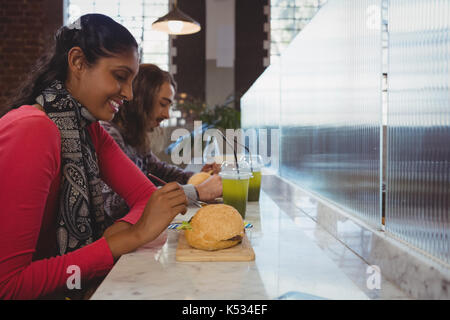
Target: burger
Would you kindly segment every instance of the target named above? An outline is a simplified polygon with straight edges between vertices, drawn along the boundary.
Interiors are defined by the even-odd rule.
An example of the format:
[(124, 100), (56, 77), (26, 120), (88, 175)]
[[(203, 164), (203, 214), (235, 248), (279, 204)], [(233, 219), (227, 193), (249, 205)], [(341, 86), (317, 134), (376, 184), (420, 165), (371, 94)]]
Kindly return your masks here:
[(200, 184), (206, 180), (211, 176), (210, 173), (206, 172), (200, 172), (191, 176), (187, 182), (187, 184), (190, 184), (195, 186)]
[(211, 204), (199, 209), (191, 219), (185, 231), (185, 237), (190, 246), (198, 249), (211, 251), (223, 249), (235, 246), (241, 242), (244, 236), (244, 222), (240, 214), (234, 207), (223, 204)]

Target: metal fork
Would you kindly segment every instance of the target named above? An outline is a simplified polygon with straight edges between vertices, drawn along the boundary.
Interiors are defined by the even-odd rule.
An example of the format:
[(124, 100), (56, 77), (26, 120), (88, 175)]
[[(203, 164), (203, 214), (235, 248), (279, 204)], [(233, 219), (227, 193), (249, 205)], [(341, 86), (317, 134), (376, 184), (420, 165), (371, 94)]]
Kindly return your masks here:
[[(168, 183), (158, 177), (150, 173), (147, 173), (148, 176), (155, 179), (156, 180), (164, 185)], [(200, 208), (202, 208), (203, 207), (200, 201), (193, 199), (189, 197), (187, 197), (194, 205)]]

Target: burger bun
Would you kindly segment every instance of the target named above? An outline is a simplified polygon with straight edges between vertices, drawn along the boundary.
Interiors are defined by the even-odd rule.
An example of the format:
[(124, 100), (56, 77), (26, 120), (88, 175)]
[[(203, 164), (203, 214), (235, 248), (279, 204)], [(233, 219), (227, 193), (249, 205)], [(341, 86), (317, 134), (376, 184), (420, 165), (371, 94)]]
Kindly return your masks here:
[(200, 172), (191, 176), (187, 182), (187, 184), (190, 184), (195, 186), (200, 184), (206, 180), (211, 176), (209, 173), (205, 172)]
[(218, 250), (228, 248), (236, 245), (240, 243), (244, 236), (244, 222), (240, 214), (234, 207), (223, 204), (211, 204), (199, 209), (193, 217), (190, 222), (191, 229), (185, 231), (185, 237), (190, 246), (203, 250)]

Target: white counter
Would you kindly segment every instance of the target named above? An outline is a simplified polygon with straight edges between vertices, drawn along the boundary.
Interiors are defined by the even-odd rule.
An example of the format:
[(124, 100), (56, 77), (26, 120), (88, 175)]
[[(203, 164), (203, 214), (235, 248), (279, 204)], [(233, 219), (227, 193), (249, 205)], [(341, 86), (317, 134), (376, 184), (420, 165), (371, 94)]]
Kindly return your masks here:
[[(360, 258), (344, 247), (336, 240), (326, 235), (319, 235), (323, 230), (310, 219), (304, 216), (293, 219), (282, 210), (266, 193), (262, 191), (260, 201), (248, 203), (246, 221), (255, 225), (247, 233), (255, 252), (255, 261), (249, 262), (176, 262), (175, 255), (179, 233), (177, 230), (167, 230), (168, 238), (165, 244), (155, 248), (143, 247), (132, 253), (123, 255), (90, 299), (221, 299), (275, 299), (288, 292), (293, 291), (329, 299), (369, 299), (367, 293), (369, 289), (361, 287), (361, 283), (365, 284), (365, 279), (351, 280), (348, 272), (349, 266), (344, 267), (331, 256), (326, 250), (318, 245), (318, 241), (326, 236), (327, 247), (339, 248), (345, 251), (346, 261), (356, 267), (362, 268), (367, 266)], [(190, 208), (185, 216), (178, 216), (175, 220), (188, 220), (198, 208)], [(385, 297), (392, 295), (398, 297), (402, 293), (390, 288), (396, 292), (386, 293)], [(290, 200), (276, 200), (279, 204)], [(315, 227), (315, 233), (308, 232)], [(361, 278), (360, 270), (357, 277)]]

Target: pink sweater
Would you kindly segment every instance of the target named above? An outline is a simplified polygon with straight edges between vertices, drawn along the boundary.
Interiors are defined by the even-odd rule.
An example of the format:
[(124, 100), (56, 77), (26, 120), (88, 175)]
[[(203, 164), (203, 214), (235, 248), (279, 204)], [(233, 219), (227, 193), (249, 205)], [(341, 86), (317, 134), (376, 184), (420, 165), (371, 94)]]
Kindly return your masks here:
[[(56, 211), (61, 177), (60, 168), (60, 157), (61, 147), (60, 132), (54, 123), (44, 113), (31, 106), (24, 106), (11, 111), (0, 119), (0, 299), (32, 299), (59, 292), (65, 288), (67, 279), (74, 273), (69, 267), (73, 265), (79, 266), (82, 282), (98, 277), (106, 275), (113, 265), (113, 257), (104, 237), (87, 246), (62, 256), (56, 256)], [(101, 177), (116, 192), (127, 201), (130, 211), (122, 220), (133, 224), (139, 219), (150, 195), (157, 189), (129, 159), (100, 125), (97, 121), (88, 127), (97, 153)]]

